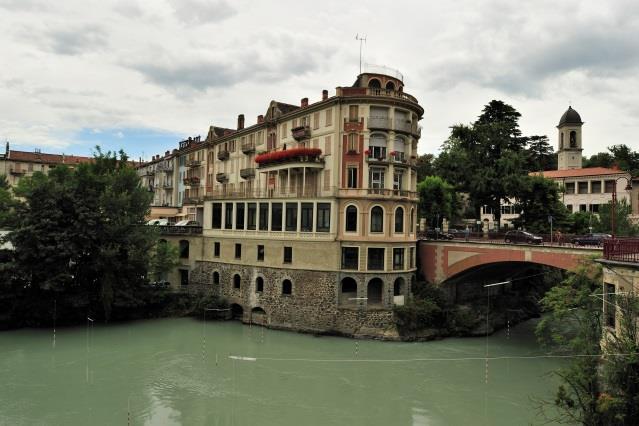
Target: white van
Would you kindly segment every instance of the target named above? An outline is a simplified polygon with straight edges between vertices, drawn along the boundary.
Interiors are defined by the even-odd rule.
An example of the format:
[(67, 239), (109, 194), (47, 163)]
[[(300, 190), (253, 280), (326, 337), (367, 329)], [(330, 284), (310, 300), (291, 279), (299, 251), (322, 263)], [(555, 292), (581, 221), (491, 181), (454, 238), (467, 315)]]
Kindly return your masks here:
[(169, 225), (168, 219), (164, 218), (160, 219), (153, 219), (148, 221), (147, 224), (148, 225), (154, 225), (165, 226)]

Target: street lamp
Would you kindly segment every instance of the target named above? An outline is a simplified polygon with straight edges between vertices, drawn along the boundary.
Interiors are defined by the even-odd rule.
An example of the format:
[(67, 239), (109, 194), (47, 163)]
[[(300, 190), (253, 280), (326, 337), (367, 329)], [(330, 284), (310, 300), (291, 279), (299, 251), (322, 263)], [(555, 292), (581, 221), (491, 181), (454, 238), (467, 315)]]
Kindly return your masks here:
[(613, 187), (612, 198), (611, 221), (611, 231), (613, 240), (616, 236), (616, 214), (617, 192), (617, 183), (620, 179), (624, 179), (627, 181), (627, 185), (625, 188), (626, 191), (632, 191), (632, 185), (631, 180), (624, 176), (622, 176), (615, 179), (615, 183)]

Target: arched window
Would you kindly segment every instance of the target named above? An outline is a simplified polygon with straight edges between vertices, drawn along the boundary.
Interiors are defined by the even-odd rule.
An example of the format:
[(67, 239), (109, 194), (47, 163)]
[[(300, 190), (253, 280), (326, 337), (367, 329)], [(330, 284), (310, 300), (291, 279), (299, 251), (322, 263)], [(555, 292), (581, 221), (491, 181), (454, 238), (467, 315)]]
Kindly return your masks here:
[(403, 233), (404, 231), (404, 210), (402, 207), (398, 207), (395, 211), (394, 232), (397, 233)]
[(345, 217), (345, 232), (357, 232), (358, 211), (356, 206), (351, 205), (346, 208)]
[(189, 257), (189, 241), (185, 240), (180, 240), (179, 243), (179, 248), (180, 258), (184, 259), (188, 259)]
[(379, 278), (373, 278), (368, 282), (367, 289), (367, 303), (369, 306), (374, 305), (379, 305), (382, 303), (383, 281)]
[(404, 290), (405, 286), (404, 280), (402, 277), (398, 277), (395, 281), (394, 284), (394, 288), (393, 295), (395, 296), (399, 296), (404, 294)]
[(571, 148), (575, 148), (577, 147), (576, 132), (574, 130), (570, 132), (570, 146)]
[(368, 87), (371, 88), (381, 88), (381, 84), (379, 80), (377, 79), (370, 79), (368, 83)]
[(241, 277), (238, 275), (240, 274), (235, 274), (233, 278), (233, 284), (235, 289), (240, 289), (241, 287)]
[(386, 89), (389, 90), (393, 90), (393, 91), (395, 90), (395, 86), (394, 82), (390, 81), (388, 81), (386, 85)]
[(385, 135), (381, 134), (374, 134), (370, 136), (369, 142), (368, 157), (375, 159), (386, 159), (387, 140)]
[(405, 153), (405, 147), (406, 143), (404, 138), (400, 137), (396, 137), (394, 144), (393, 150), (395, 154), (394, 153), (394, 158), (391, 159), (398, 162), (405, 162), (406, 158)]
[(220, 276), (219, 272), (215, 271), (213, 274), (213, 284), (218, 285), (220, 282)]
[(262, 277), (257, 277), (256, 280), (256, 289), (255, 291), (260, 293), (263, 292), (264, 281)]
[(371, 209), (370, 226), (370, 232), (383, 232), (383, 214), (384, 216), (383, 210), (380, 206), (376, 206)]
[(560, 137), (560, 144), (559, 148), (562, 149), (563, 149), (564, 143), (564, 134), (565, 133), (561, 132)]
[(285, 279), (282, 283), (282, 295), (291, 295), (292, 293), (292, 283), (289, 279)]

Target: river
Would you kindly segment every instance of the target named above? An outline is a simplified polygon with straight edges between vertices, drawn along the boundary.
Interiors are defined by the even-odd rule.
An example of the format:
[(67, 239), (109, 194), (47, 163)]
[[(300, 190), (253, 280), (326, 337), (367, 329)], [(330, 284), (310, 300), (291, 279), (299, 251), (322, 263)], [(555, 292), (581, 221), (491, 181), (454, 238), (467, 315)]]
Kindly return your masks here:
[[(451, 338), (436, 342), (416, 343), (365, 341), (334, 337), (320, 337), (248, 326), (235, 322), (206, 322), (185, 318), (58, 329), (53, 343), (53, 331), (30, 329), (0, 332), (0, 425), (7, 425), (353, 425), (522, 425), (543, 423), (536, 415), (534, 398), (551, 398), (558, 381), (548, 373), (564, 361), (544, 358), (526, 359), (510, 358), (486, 362), (481, 357), (538, 355), (542, 353), (533, 336), (534, 321), (530, 321), (486, 338)], [(256, 359), (233, 360), (230, 355)]]

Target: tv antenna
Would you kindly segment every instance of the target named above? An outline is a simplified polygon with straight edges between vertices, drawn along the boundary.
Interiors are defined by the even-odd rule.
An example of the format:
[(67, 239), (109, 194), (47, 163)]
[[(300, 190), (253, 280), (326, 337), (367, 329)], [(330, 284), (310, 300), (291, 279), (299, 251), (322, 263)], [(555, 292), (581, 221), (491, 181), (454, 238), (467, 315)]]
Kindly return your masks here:
[(367, 39), (366, 36), (366, 35), (359, 36), (359, 34), (356, 34), (355, 40), (359, 41), (360, 42), (359, 61), (359, 72), (361, 75), (362, 71), (362, 49), (363, 43), (365, 43)]

